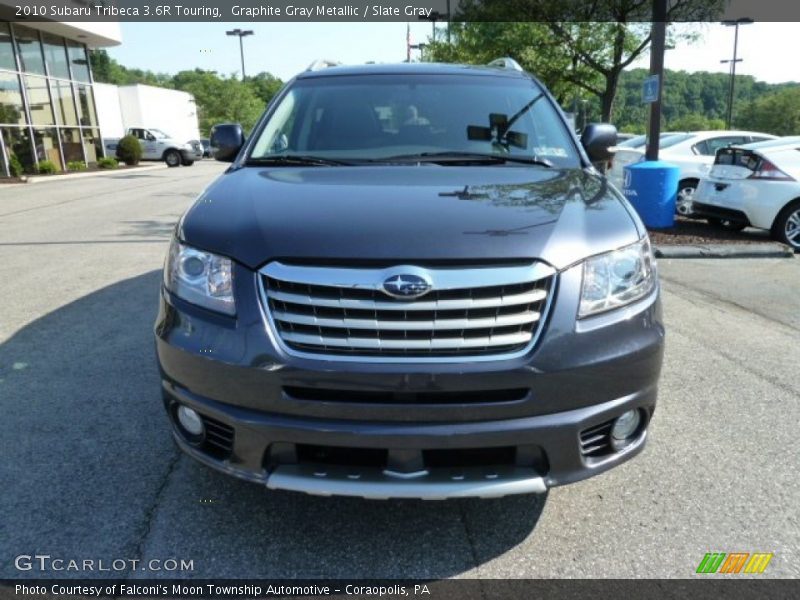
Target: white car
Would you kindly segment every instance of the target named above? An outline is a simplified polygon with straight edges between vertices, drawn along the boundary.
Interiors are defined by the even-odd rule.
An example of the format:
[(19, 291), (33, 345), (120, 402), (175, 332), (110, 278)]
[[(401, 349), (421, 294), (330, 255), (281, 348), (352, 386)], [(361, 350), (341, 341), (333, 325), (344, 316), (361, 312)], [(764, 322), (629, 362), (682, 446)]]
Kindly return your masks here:
[(710, 223), (736, 230), (749, 226), (770, 230), (774, 238), (791, 246), (796, 250), (800, 250), (800, 136), (796, 136), (719, 150), (709, 176), (701, 181), (695, 194), (692, 208), (696, 215), (706, 217)]
[[(713, 164), (715, 154), (718, 149), (734, 145), (739, 145), (773, 139), (777, 137), (769, 134), (745, 131), (717, 131), (680, 132), (661, 136), (659, 147), (659, 159), (675, 164), (680, 168), (676, 205), (676, 211), (683, 215), (690, 215), (692, 197), (701, 178), (705, 177)], [(608, 177), (614, 185), (622, 190), (625, 166), (645, 160), (645, 146), (631, 146), (627, 143), (617, 146)]]

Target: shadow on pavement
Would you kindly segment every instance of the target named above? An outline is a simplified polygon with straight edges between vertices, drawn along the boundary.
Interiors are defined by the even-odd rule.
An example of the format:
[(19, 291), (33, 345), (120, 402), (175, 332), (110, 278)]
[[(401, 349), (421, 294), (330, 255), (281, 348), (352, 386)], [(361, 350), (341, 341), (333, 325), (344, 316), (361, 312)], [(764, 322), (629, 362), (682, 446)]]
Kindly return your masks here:
[(152, 271), (102, 289), (58, 309), (29, 324), (0, 345), (0, 409), (3, 415), (0, 472), (0, 531), (0, 577), (153, 577), (159, 573), (16, 571), (13, 556), (39, 553), (67, 559), (176, 559), (194, 560), (194, 570), (186, 573), (160, 573), (165, 576), (198, 577), (441, 577), (457, 575), (499, 556), (530, 536), (543, 510), (547, 496), (528, 496), (486, 501), (370, 501), (268, 492), (259, 486), (230, 479), (182, 457), (174, 447), (161, 402), (152, 339), (160, 272)]

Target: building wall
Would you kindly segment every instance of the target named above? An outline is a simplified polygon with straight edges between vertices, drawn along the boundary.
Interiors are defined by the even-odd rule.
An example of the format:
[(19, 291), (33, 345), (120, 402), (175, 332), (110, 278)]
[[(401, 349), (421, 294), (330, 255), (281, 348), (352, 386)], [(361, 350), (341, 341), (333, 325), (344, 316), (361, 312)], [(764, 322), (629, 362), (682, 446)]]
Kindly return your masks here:
[(119, 90), (118, 86), (110, 84), (99, 83), (95, 83), (94, 88), (95, 98), (98, 120), (102, 137), (105, 139), (114, 138), (121, 138), (125, 132), (125, 123), (120, 105)]

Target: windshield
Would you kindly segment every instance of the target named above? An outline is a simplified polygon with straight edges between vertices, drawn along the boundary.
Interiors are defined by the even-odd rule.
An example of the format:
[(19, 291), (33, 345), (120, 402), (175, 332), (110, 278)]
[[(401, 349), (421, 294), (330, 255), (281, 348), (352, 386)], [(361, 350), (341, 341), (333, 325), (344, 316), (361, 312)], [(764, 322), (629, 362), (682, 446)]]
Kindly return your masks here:
[(149, 129), (148, 131), (158, 139), (167, 139), (171, 137), (159, 129), (158, 129)]
[(256, 159), (285, 156), (311, 156), (341, 161), (380, 160), (426, 154), (455, 153), (470, 153), (542, 159), (559, 167), (580, 167), (580, 160), (569, 132), (551, 103), (534, 81), (504, 77), (438, 75), (371, 75), (358, 76), (317, 77), (296, 81), (275, 108), (268, 122), (257, 137), (249, 158)]

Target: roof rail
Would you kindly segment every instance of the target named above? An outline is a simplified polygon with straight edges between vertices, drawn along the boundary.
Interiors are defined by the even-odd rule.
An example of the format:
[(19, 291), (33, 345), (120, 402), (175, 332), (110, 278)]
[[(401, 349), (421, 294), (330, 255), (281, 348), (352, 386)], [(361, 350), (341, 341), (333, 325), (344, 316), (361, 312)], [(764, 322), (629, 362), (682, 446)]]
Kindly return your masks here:
[(305, 71), (316, 71), (331, 67), (340, 66), (342, 63), (338, 61), (329, 60), (325, 59), (317, 59), (310, 64)]
[(494, 60), (489, 63), (488, 62), (488, 66), (493, 67), (511, 70), (520, 71), (525, 71), (518, 62), (513, 59), (509, 57), (503, 57)]

